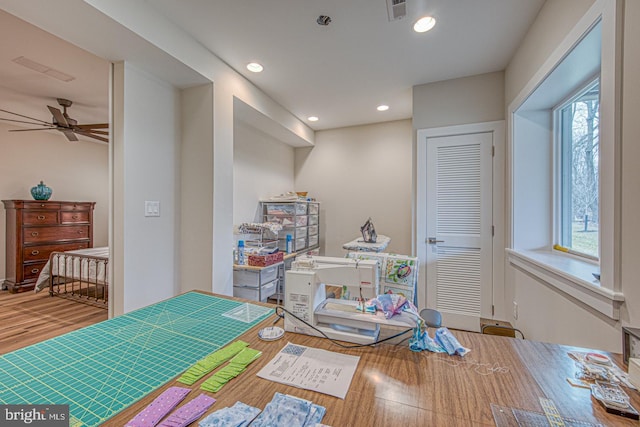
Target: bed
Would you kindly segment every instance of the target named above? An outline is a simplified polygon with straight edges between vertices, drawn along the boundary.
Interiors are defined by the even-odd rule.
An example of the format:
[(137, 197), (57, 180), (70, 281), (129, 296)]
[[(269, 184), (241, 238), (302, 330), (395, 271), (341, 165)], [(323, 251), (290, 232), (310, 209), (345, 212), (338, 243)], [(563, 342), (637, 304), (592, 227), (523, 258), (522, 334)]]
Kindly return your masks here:
[(36, 282), (35, 293), (48, 288), (51, 296), (58, 296), (96, 305), (106, 308), (108, 300), (108, 277), (109, 247), (99, 247), (80, 250), (61, 252), (52, 252), (47, 263), (43, 268)]

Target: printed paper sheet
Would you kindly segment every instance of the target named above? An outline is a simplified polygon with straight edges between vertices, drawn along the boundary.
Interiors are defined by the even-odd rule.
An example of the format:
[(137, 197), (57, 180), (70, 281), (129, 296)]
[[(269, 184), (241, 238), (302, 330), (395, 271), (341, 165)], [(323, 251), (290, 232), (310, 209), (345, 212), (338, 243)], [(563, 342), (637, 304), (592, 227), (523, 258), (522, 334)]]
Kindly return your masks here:
[(334, 396), (344, 399), (348, 390), (359, 361), (359, 357), (288, 343), (257, 375), (262, 378), (273, 381)]

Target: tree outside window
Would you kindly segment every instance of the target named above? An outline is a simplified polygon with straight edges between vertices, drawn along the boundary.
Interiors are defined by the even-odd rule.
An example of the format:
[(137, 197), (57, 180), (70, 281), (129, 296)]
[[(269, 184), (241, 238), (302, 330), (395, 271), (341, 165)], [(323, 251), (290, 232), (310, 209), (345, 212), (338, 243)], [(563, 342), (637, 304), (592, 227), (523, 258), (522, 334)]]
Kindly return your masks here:
[(560, 137), (561, 186), (560, 203), (560, 242), (563, 246), (590, 257), (599, 257), (599, 108), (599, 82), (591, 83), (574, 98), (559, 109)]

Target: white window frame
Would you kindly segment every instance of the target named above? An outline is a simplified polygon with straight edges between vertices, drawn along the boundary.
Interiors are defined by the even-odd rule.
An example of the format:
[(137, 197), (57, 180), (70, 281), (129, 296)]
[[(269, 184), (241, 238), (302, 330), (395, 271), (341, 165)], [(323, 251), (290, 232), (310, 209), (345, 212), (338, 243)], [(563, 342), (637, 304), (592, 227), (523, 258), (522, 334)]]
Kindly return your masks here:
[[(600, 84), (600, 74), (589, 78), (575, 91), (568, 97), (553, 108), (554, 151), (554, 243), (561, 245), (563, 244), (562, 230), (563, 218), (563, 205), (565, 201), (563, 199), (564, 192), (562, 178), (563, 156), (563, 133), (565, 129), (563, 127), (562, 110), (570, 104), (576, 101), (589, 88), (597, 83)], [(598, 242), (598, 256), (592, 256), (588, 254), (576, 251), (569, 248), (569, 252), (579, 258), (591, 262), (599, 263), (600, 259), (600, 242)], [(601, 213), (600, 201), (598, 201), (599, 216), (598, 225), (600, 231)], [(598, 162), (598, 174), (600, 183), (601, 169), (600, 162)]]
[[(507, 255), (510, 265), (567, 294), (578, 302), (586, 305), (615, 320), (620, 319), (620, 306), (625, 301), (621, 289), (621, 253), (620, 246), (621, 224), (621, 157), (620, 152), (622, 25), (622, 2), (617, 0), (597, 0), (507, 108), (507, 191), (506, 195), (507, 213)], [(597, 263), (552, 249), (554, 240), (554, 182), (548, 175), (553, 175), (553, 119), (550, 105), (547, 114), (531, 111), (526, 114), (542, 114), (543, 121), (548, 120), (548, 127), (531, 125), (536, 121), (521, 114), (521, 107), (535, 97), (537, 91), (598, 22), (601, 27), (600, 73), (600, 169), (599, 192), (600, 214), (599, 246), (600, 252), (600, 280), (595, 280), (592, 274), (598, 269)], [(541, 154), (537, 154), (530, 138), (521, 148), (518, 141), (528, 125), (540, 138)], [(543, 172), (535, 172), (539, 165), (530, 163), (541, 160)], [(539, 155), (527, 164), (524, 155)], [(531, 226), (522, 216), (535, 223)], [(536, 178), (542, 182), (530, 185)], [(522, 173), (532, 173), (538, 176), (527, 176)]]

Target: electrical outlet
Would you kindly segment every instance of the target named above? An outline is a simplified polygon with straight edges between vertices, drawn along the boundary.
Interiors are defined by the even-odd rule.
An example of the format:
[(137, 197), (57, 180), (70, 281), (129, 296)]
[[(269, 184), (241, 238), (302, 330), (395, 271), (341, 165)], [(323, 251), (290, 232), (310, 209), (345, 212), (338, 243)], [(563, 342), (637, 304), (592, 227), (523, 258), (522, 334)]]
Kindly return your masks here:
[(513, 301), (513, 317), (516, 321), (518, 318), (518, 305), (516, 301)]

